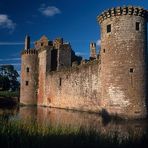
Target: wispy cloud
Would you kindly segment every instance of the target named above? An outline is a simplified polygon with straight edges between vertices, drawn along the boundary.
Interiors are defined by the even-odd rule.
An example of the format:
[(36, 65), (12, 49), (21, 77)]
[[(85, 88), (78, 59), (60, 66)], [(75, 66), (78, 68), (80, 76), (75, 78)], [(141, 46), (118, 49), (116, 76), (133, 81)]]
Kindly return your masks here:
[(96, 42), (97, 47), (98, 46), (101, 46), (101, 40), (99, 38)]
[(8, 59), (0, 59), (0, 63), (2, 61), (18, 61), (22, 59), (20, 58), (10, 58)]
[(23, 45), (25, 43), (23, 42), (0, 42), (0, 45)]
[(0, 64), (0, 66), (3, 65), (7, 65), (20, 66), (22, 64), (20, 63), (4, 63)]
[(16, 27), (16, 23), (15, 23), (10, 19), (9, 19), (8, 15), (4, 14), (0, 14), (0, 28), (6, 28), (10, 30), (11, 32), (14, 31), (15, 27)]
[[(7, 45), (5, 46), (9, 45), (7, 46), (12, 45), (24, 45), (26, 43), (22, 42), (1, 42), (0, 40), (0, 45)], [(31, 44), (34, 44), (35, 40), (34, 42), (29, 43)]]
[(76, 52), (74, 53), (78, 56), (87, 56), (88, 54), (89, 53), (80, 52)]
[(38, 9), (44, 16), (51, 17), (57, 15), (55, 14), (60, 14), (61, 13), (60, 9), (54, 6), (47, 6), (44, 4), (43, 3), (39, 9)]
[(27, 19), (26, 24), (34, 24), (34, 22), (29, 20), (28, 21)]

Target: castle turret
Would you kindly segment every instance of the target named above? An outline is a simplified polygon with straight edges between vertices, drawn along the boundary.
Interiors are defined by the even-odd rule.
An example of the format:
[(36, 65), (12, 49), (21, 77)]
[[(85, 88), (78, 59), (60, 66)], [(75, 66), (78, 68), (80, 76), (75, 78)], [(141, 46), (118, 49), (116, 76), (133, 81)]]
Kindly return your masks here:
[(63, 43), (63, 38), (56, 38), (53, 44), (54, 44), (54, 48), (57, 49), (61, 48), (60, 47)]
[(101, 76), (102, 92), (102, 96), (101, 101), (103, 108), (105, 108), (107, 112), (114, 114), (119, 114), (131, 118), (142, 118), (146, 117), (147, 113), (146, 104), (146, 62), (147, 38), (147, 11), (142, 8), (138, 7), (129, 6), (127, 7), (121, 7), (113, 8), (103, 12), (98, 18), (98, 20), (101, 26)]
[(96, 43), (92, 42), (90, 44), (90, 59), (96, 59), (97, 58), (96, 49)]
[(34, 49), (30, 49), (30, 37), (28, 36), (26, 36), (25, 41), (25, 48), (22, 52), (21, 59), (21, 82), (20, 103), (24, 104), (25, 105), (36, 105), (37, 103), (37, 89), (38, 71), (38, 51)]
[(25, 42), (25, 50), (30, 49), (30, 36), (26, 35)]

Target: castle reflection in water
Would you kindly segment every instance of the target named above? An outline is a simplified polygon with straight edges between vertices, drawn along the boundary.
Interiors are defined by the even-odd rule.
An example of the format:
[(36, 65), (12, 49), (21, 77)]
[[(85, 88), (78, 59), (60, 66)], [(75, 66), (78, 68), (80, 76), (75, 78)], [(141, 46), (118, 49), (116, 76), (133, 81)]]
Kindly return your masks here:
[(104, 135), (113, 135), (115, 134), (121, 139), (119, 140), (127, 138), (131, 136), (135, 138), (136, 139), (141, 137), (148, 128), (146, 120), (135, 120), (131, 121), (127, 120), (117, 121), (114, 120), (106, 122), (102, 117), (97, 114), (92, 114), (84, 112), (73, 111), (60, 109), (51, 108), (43, 107), (21, 107), (16, 109), (10, 110), (0, 110), (0, 115), (4, 114), (9, 116), (9, 119), (24, 120), (32, 120), (42, 125), (46, 124), (47, 125), (58, 126), (62, 127), (63, 126), (77, 127), (81, 127), (86, 130), (94, 129)]

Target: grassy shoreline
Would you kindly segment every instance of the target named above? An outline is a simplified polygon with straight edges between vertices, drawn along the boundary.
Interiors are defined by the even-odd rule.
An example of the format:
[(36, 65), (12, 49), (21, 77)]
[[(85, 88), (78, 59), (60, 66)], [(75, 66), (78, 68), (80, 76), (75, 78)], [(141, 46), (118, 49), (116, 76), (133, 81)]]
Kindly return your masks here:
[(10, 107), (18, 104), (19, 98), (19, 92), (14, 92), (4, 91), (0, 91), (0, 107), (3, 108)]
[(148, 143), (148, 133), (146, 133), (139, 139), (134, 140), (134, 135), (133, 135), (127, 139), (120, 141), (116, 134), (112, 135), (101, 135), (103, 134), (97, 132), (93, 129), (86, 131), (84, 128), (80, 127), (75, 128), (70, 126), (66, 127), (62, 127), (58, 126), (55, 127), (51, 126), (43, 126), (38, 124), (34, 121), (18, 121), (14, 120), (10, 121), (7, 120), (7, 121), (2, 118), (0, 120), (0, 143), (1, 147), (10, 147), (8, 148), (14, 147), (23, 148), (27, 147), (38, 148), (45, 147), (43, 148), (50, 147), (104, 147), (119, 147), (117, 148), (124, 147), (145, 147)]
[(17, 91), (13, 92), (9, 91), (0, 91), (0, 97), (7, 98), (18, 98), (19, 96), (19, 92)]

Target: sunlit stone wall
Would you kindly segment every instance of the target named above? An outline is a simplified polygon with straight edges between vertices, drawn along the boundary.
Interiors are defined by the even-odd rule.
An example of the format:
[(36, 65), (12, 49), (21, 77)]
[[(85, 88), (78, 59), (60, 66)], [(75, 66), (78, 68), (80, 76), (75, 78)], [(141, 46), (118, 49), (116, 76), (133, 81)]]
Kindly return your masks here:
[(80, 65), (80, 66), (57, 72), (51, 72), (47, 75), (46, 84), (46, 97), (43, 99), (46, 99), (46, 105), (54, 107), (64, 108), (71, 109), (87, 111), (91, 111), (99, 112), (100, 106), (101, 93), (100, 74), (99, 69), (100, 71), (100, 65), (98, 59), (94, 61)]

